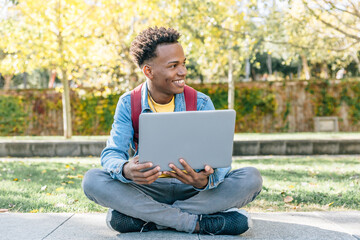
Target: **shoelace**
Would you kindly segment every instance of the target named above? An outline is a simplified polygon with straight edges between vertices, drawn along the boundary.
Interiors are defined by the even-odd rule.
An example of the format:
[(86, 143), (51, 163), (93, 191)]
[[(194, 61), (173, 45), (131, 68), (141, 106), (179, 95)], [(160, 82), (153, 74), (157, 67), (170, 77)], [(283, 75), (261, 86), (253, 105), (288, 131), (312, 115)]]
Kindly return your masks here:
[(140, 231), (140, 233), (142, 233), (145, 227), (149, 222), (145, 222), (142, 227)]

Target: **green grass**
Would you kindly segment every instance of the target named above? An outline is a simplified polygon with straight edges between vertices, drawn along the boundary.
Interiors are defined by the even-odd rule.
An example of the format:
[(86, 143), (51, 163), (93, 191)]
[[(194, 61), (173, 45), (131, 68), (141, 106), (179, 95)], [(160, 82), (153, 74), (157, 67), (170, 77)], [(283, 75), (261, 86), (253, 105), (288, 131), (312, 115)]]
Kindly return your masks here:
[(81, 186), (82, 177), (87, 170), (93, 168), (101, 168), (97, 158), (88, 158), (87, 161), (75, 159), (72, 164), (70, 161), (58, 162), (54, 159), (50, 162), (39, 159), (26, 161), (0, 161), (0, 208), (8, 209), (12, 212), (92, 212), (106, 211), (104, 208), (88, 200), (82, 191)]
[(71, 139), (67, 139), (63, 136), (0, 136), (0, 141), (7, 141), (26, 140), (58, 140), (77, 141), (96, 140), (101, 140), (106, 141), (109, 136), (110, 135), (99, 135), (97, 136), (72, 136), (72, 138)]
[[(360, 210), (360, 157), (356, 156), (338, 157), (321, 157), (272, 157), (268, 159), (262, 158), (247, 160), (236, 158), (233, 164), (233, 168), (252, 166), (259, 169), (263, 177), (263, 190), (256, 200), (246, 207), (249, 211), (295, 211), (350, 210)], [(289, 195), (293, 200), (287, 203), (283, 200)]]
[[(263, 212), (276, 211), (353, 210), (360, 210), (360, 156), (347, 156), (345, 157), (281, 157), (245, 158), (234, 158), (233, 168), (253, 166), (259, 169), (264, 179), (263, 190), (256, 200), (245, 207), (246, 210)], [(0, 208), (8, 209), (13, 212), (105, 212), (106, 209), (93, 203), (84, 196), (81, 187), (82, 176), (90, 168), (100, 168), (99, 158), (53, 158), (49, 160), (44, 158), (18, 160), (9, 158), (0, 162)], [(284, 197), (291, 196), (293, 201), (285, 203)]]

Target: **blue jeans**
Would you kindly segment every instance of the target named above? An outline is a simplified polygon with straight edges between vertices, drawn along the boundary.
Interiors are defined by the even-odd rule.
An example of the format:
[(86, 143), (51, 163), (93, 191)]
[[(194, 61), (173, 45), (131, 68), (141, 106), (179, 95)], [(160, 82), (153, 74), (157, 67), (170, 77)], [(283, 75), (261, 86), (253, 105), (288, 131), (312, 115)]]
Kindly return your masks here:
[(160, 178), (150, 185), (141, 185), (134, 183), (123, 183), (112, 178), (107, 171), (99, 169), (91, 169), (85, 174), (82, 185), (85, 195), (92, 201), (105, 207), (111, 208), (132, 217), (141, 219), (146, 222), (153, 222), (158, 225), (172, 228), (181, 231), (192, 233), (195, 229), (196, 223), (200, 214), (210, 214), (226, 210), (234, 207), (240, 208), (253, 201), (260, 192), (262, 187), (262, 178), (258, 170), (252, 167), (246, 167), (229, 172), (222, 183), (216, 188), (199, 192), (189, 185), (185, 184), (174, 178)]

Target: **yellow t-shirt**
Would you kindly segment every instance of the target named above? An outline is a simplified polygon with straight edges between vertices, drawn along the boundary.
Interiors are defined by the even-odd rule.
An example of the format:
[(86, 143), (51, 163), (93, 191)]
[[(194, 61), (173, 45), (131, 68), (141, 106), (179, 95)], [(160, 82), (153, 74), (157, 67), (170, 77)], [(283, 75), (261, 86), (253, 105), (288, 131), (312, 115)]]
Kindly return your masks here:
[(150, 107), (153, 112), (173, 112), (175, 108), (174, 96), (172, 99), (169, 103), (165, 104), (159, 104), (154, 101), (150, 96), (148, 93), (148, 102)]

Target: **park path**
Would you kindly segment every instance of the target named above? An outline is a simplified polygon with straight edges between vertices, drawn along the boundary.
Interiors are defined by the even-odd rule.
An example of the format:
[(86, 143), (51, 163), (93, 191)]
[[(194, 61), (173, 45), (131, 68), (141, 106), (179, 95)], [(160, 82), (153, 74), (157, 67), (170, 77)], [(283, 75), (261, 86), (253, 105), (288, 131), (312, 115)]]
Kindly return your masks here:
[(281, 212), (273, 213), (251, 213), (254, 223), (253, 228), (244, 234), (239, 236), (208, 236), (175, 232), (162, 230), (144, 233), (134, 233), (118, 234), (108, 229), (105, 222), (105, 213), (88, 213), (84, 214), (64, 213), (0, 213), (0, 239), (5, 240), (25, 239), (23, 240), (42, 239), (50, 240), (53, 239), (60, 240), (64, 239), (69, 240), (92, 239), (136, 240), (169, 239), (179, 240), (184, 239), (196, 240), (219, 239), (283, 239), (330, 240), (334, 239), (349, 240), (360, 240), (360, 211), (351, 211), (347, 212), (305, 212), (285, 213)]

